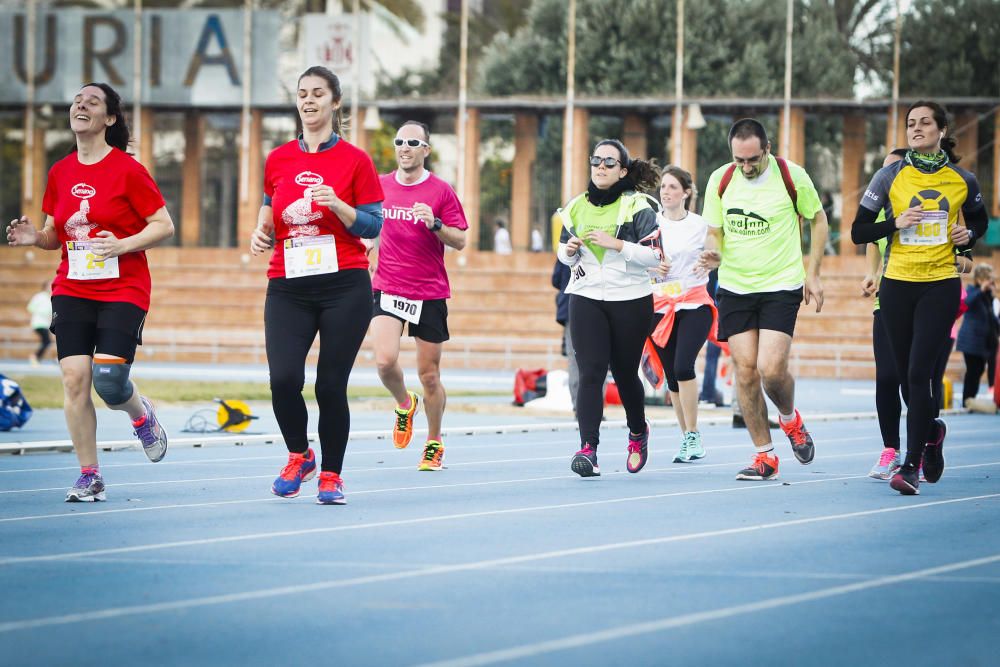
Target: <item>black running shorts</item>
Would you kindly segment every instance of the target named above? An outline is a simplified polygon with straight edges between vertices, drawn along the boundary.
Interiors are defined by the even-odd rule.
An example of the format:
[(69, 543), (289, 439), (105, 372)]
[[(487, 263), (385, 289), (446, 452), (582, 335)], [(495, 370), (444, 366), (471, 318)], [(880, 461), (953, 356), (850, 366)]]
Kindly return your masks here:
[(125, 302), (105, 302), (69, 296), (52, 296), (53, 314), (51, 331), (55, 334), (59, 359), (80, 355), (93, 356), (96, 352), (124, 358), (128, 364), (133, 362), (137, 345), (141, 345), (141, 338), (146, 312), (136, 305)]
[(793, 336), (798, 311), (803, 298), (803, 289), (745, 294), (738, 294), (719, 288), (717, 292), (717, 304), (719, 315), (719, 340), (725, 341), (731, 336), (748, 331), (764, 329), (779, 331)]
[(373, 290), (373, 317), (382, 316), (389, 316), (408, 324), (408, 336), (432, 343), (442, 343), (450, 339), (447, 323), (448, 312), (446, 299), (427, 300), (423, 302), (418, 323), (409, 322), (399, 315), (382, 309), (381, 304), (382, 291), (378, 290)]

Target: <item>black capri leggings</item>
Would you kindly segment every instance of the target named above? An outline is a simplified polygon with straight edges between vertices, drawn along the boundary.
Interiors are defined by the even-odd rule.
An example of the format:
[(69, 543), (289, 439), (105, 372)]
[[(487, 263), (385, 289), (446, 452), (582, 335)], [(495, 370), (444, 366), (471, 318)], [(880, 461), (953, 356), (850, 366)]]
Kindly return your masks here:
[(305, 376), (305, 360), (316, 335), (320, 333), (320, 347), (315, 388), (319, 412), (318, 432), (322, 454), (321, 470), (339, 473), (342, 469), (350, 428), (350, 415), (347, 397), (348, 379), (371, 318), (371, 285), (368, 270), (348, 269), (337, 273), (291, 279), (275, 278), (269, 281), (265, 305), (265, 332), (273, 410), (289, 452), (304, 453), (308, 450), (307, 430), (308, 412), (302, 393)]
[(876, 369), (876, 384), (875, 403), (884, 447), (900, 449), (899, 422), (902, 405), (900, 397), (900, 379), (886, 330), (882, 323), (881, 309), (873, 312), (873, 327), (872, 332), (873, 350)]
[[(676, 310), (673, 329), (665, 347), (654, 346), (664, 370), (668, 390), (675, 393), (679, 391), (678, 382), (696, 379), (695, 364), (698, 355), (707, 340), (712, 324), (713, 317), (710, 306), (702, 306), (696, 309)], [(655, 314), (653, 328), (663, 319), (663, 314)]]
[(570, 295), (570, 329), (580, 377), (576, 404), (581, 443), (596, 447), (599, 442), (599, 431), (604, 405), (603, 388), (609, 366), (623, 404), (629, 429), (634, 433), (645, 433), (644, 391), (638, 375), (638, 370), (646, 335), (649, 331), (653, 313), (652, 295), (625, 301), (600, 301), (577, 295)]
[(910, 282), (883, 278), (880, 285), (881, 319), (901, 382), (903, 398), (908, 407), (907, 420), (907, 463), (919, 467), (925, 443), (932, 433), (933, 421), (938, 415), (932, 384), (938, 383), (936, 362), (950, 339), (950, 330), (957, 315), (960, 297), (960, 280), (956, 277), (932, 282)]

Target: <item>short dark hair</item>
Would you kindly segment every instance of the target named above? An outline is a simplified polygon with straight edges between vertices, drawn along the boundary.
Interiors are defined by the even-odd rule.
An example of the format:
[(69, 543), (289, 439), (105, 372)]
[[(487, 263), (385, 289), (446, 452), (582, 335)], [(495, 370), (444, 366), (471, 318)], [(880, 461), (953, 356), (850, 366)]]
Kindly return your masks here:
[(764, 127), (758, 120), (751, 118), (744, 118), (735, 122), (729, 131), (728, 140), (730, 148), (734, 139), (746, 140), (752, 137), (757, 137), (760, 142), (761, 148), (766, 148), (769, 143), (768, 137)]
[(430, 133), (429, 126), (423, 122), (411, 119), (404, 122), (400, 125), (400, 128), (410, 125), (420, 127), (424, 134), (424, 139), (429, 145), (430, 141)]
[(905, 157), (909, 149), (907, 148), (897, 148), (888, 153), (901, 158)]

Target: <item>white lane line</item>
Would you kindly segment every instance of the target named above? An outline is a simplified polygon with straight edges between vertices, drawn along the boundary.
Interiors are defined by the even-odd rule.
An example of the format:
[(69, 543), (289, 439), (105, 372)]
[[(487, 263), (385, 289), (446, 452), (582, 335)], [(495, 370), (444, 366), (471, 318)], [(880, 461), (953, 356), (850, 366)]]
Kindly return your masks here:
[[(140, 614), (148, 614), (317, 592), (326, 590), (418, 578), (436, 577), (462, 572), (492, 569), (552, 559), (567, 559), (587, 555), (799, 526), (972, 502), (1000, 498), (1000, 493), (976, 496), (775, 522), (731, 528), (539, 552), (507, 557), (428, 567), (405, 571), (224, 594), (157, 603), (100, 609), (94, 608), (82, 613), (19, 620), (0, 623), (0, 633), (100, 620)], [(822, 598), (889, 584), (968, 568), (1000, 561), (1000, 554), (990, 557), (934, 568), (792, 596), (680, 617), (687, 620), (682, 625)], [(674, 625), (658, 626), (665, 622), (677, 624), (677, 617), (653, 622), (612, 629), (604, 632), (642, 634), (668, 628)], [(563, 650), (562, 642), (598, 637), (595, 641), (607, 641), (614, 637), (604, 638), (603, 632), (558, 640), (559, 648), (546, 648), (540, 652)], [(545, 642), (511, 650), (539, 651), (538, 646), (548, 647), (555, 642)], [(289, 534), (325, 532), (351, 527), (306, 531), (289, 531)], [(382, 526), (422, 522), (418, 519), (405, 522), (383, 522)], [(55, 560), (63, 557), (42, 557), (34, 560)], [(120, 553), (126, 550), (102, 550), (106, 553)], [(478, 655), (492, 657), (505, 651)], [(471, 513), (466, 516), (478, 516), (485, 513)], [(77, 557), (81, 554), (65, 554), (70, 557)], [(490, 664), (465, 662), (456, 664)], [(530, 509), (510, 510), (517, 513)], [(525, 653), (526, 657), (538, 653)]]
[[(698, 495), (783, 488), (782, 484), (755, 485), (749, 484), (739, 486), (623, 497), (547, 505), (523, 507), (391, 520), (349, 525), (205, 538), (104, 549), (53, 554), (0, 558), (0, 566), (45, 561), (70, 560), (78, 557), (141, 552), (163, 549), (310, 535), (405, 525), (413, 525), (491, 516), (498, 516), (631, 502)], [(866, 478), (865, 475), (827, 478), (785, 483), (790, 486)], [(227, 501), (218, 504), (234, 504), (246, 502), (280, 501), (285, 499), (271, 497), (249, 501)], [(89, 516), (93, 513), (62, 515), (42, 515), (38, 517), (23, 517), (18, 520), (67, 516)], [(104, 513), (137, 511), (160, 508), (130, 508), (121, 510), (109, 510)], [(208, 505), (207, 503), (201, 503), (174, 507), (196, 507)], [(496, 484), (498, 482), (480, 482), (476, 485)], [(378, 492), (372, 489), (369, 493)]]
[[(488, 444), (465, 444), (455, 445), (456, 450), (464, 451), (469, 450), (566, 445), (573, 445), (578, 441), (576, 436), (566, 439), (558, 439), (559, 433), (552, 438), (542, 440), (505, 442)], [(166, 460), (158, 463), (156, 467), (177, 466), (195, 466), (219, 463), (237, 463), (251, 461), (273, 461), (279, 464), (284, 451), (270, 455), (206, 459)], [(709, 451), (732, 449), (747, 449), (748, 443), (744, 437), (737, 442), (732, 439), (736, 436), (730, 432), (726, 432), (720, 443), (710, 443)], [(56, 467), (25, 468), (0, 470), (0, 474), (78, 471), (80, 466), (60, 466)], [(398, 450), (382, 447), (373, 449), (351, 449), (346, 453), (347, 457), (385, 455), (393, 456)], [(871, 435), (864, 435), (833, 439), (824, 439), (819, 442), (821, 447), (834, 443), (845, 443), (873, 440)], [(123, 463), (101, 464), (102, 469), (121, 468), (145, 468), (150, 465), (147, 460), (134, 463)], [(984, 433), (995, 434), (995, 429), (955, 429), (949, 431), (951, 437)], [(654, 439), (662, 439), (662, 435), (655, 435)], [(668, 451), (674, 451), (669, 446)]]
[(1000, 553), (989, 556), (882, 577), (867, 581), (830, 587), (799, 594), (774, 597), (756, 602), (669, 617), (596, 631), (494, 651), (468, 655), (441, 661), (423, 663), (418, 667), (475, 667), (521, 659), (528, 659), (543, 655), (637, 636), (657, 633), (676, 628), (709, 622), (811, 602), (933, 577), (943, 574), (989, 565), (1000, 562)]
[[(36, 520), (98, 516), (136, 512), (210, 507), (278, 500), (290, 500), (272, 497), (239, 500), (147, 506), (102, 510), (64, 512), (52, 514), (0, 518), (0, 524)], [(352, 491), (350, 495), (362, 495), (391, 492), (422, 491), (426, 490), (527, 483), (558, 480), (577, 479), (572, 475), (561, 475), (432, 485), (417, 485)], [(739, 465), (739, 461), (716, 463), (677, 464), (663, 468), (645, 468), (644, 474), (693, 474), (700, 470), (712, 468), (728, 468)], [(995, 466), (1000, 465), (1000, 461), (947, 467), (949, 471)], [(383, 467), (355, 470), (351, 472), (370, 472), (384, 470), (412, 470), (412, 466), (399, 467)], [(826, 459), (836, 459), (857, 458), (870, 455), (867, 453), (827, 455)], [(171, 481), (155, 482), (129, 483), (131, 487), (157, 483), (172, 483)], [(981, 445), (955, 446), (951, 449), (979, 449)], [(252, 477), (218, 478), (223, 479), (240, 479), (271, 478), (271, 475)], [(853, 475), (834, 479), (864, 479), (868, 475)], [(65, 487), (47, 488), (26, 491), (62, 491)], [(603, 472), (604, 477), (615, 475), (624, 475), (623, 471)], [(178, 480), (178, 482), (213, 481), (209, 480)], [(0, 492), (1, 493), (16, 493), (22, 491)], [(824, 481), (818, 479), (808, 481)]]
[[(403, 525), (410, 526), (414, 525), (492, 516), (500, 516), (624, 503), (713, 494), (772, 489), (802, 485), (865, 479), (867, 475), (856, 475), (806, 480), (765, 485), (743, 484), (737, 486), (601, 499), (597, 500), (451, 514), (391, 520), (349, 525), (204, 538), (97, 550), (0, 558), (0, 566), (46, 561), (71, 560), (78, 557), (143, 552), (154, 550), (258, 540), (362, 530)], [(476, 482), (467, 485), (492, 485), (498, 482)], [(140, 511), (144, 508), (134, 508), (129, 510), (112, 510), (108, 512)], [(255, 501), (255, 502), (283, 500), (273, 497)], [(247, 501), (229, 501), (221, 504), (234, 504)], [(61, 515), (42, 515), (42, 519)], [(367, 493), (376, 493), (384, 490), (371, 490)]]

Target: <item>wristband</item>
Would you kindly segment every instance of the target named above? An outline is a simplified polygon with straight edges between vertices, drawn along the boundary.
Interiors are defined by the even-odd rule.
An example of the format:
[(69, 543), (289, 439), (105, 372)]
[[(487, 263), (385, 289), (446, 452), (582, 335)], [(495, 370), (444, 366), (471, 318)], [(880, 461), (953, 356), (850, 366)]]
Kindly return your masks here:
[(435, 217), (432, 225), (429, 229), (433, 232), (437, 232), (442, 228), (443, 224), (442, 219)]

